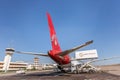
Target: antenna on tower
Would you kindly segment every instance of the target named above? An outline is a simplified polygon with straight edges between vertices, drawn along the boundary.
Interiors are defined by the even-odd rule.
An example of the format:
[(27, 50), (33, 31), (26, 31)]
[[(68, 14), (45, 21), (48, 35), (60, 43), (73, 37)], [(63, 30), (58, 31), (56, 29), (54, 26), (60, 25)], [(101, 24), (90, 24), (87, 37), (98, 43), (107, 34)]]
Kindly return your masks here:
[(14, 40), (11, 40), (9, 44), (8, 45), (9, 48), (13, 48), (14, 47), (13, 42), (14, 44)]

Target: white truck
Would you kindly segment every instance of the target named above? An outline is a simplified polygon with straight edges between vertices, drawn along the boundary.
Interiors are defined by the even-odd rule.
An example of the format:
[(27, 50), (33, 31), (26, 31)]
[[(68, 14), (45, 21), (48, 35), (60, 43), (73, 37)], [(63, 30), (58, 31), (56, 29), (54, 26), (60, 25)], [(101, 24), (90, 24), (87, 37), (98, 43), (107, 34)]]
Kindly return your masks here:
[(90, 61), (83, 63), (78, 62), (80, 61), (74, 60), (72, 61), (71, 62), (71, 72), (76, 74), (81, 73), (94, 73), (99, 71), (100, 69), (95, 67), (89, 63), (92, 61)]
[[(97, 50), (95, 49), (91, 50), (79, 51), (77, 51), (75, 53), (75, 59), (72, 59), (71, 62), (71, 72), (74, 73), (88, 72), (96, 72), (98, 69), (92, 65), (90, 63), (94, 61), (94, 59), (98, 58)], [(81, 62), (80, 63), (80, 61), (81, 61)], [(83, 62), (82, 63), (82, 61), (83, 61)]]

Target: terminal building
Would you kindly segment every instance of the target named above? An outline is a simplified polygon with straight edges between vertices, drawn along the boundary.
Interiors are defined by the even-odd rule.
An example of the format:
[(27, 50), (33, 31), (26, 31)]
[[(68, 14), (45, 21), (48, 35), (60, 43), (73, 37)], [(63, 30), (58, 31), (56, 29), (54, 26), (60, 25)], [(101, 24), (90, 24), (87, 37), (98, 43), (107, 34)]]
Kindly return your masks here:
[[(26, 69), (28, 65), (28, 63), (23, 62), (19, 61), (21, 62), (17, 61), (19, 62), (10, 62), (10, 64), (8, 70), (9, 71), (16, 71), (22, 69)], [(4, 63), (3, 61), (0, 61), (0, 71), (3, 71), (3, 67)]]

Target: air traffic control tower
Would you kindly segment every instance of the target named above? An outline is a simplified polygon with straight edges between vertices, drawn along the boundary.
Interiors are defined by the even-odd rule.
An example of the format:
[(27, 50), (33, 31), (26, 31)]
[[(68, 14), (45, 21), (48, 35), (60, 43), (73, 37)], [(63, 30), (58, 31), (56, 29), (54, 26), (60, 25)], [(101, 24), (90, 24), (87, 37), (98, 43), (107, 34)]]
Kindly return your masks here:
[(6, 48), (5, 52), (6, 50), (5, 54), (6, 52), (6, 55), (4, 59), (3, 71), (7, 72), (7, 71), (9, 68), (10, 63), (11, 59), (12, 56), (15, 50), (12, 48)]

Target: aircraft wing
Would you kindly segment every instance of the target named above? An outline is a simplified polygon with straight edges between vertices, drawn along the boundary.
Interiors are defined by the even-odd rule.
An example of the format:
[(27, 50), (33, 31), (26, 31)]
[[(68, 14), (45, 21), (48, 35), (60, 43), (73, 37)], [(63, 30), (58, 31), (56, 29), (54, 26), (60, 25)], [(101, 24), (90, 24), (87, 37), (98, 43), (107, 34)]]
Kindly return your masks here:
[(114, 59), (120, 59), (120, 56), (115, 56), (113, 57), (101, 59), (98, 59), (90, 61), (89, 63), (97, 62), (102, 61)]
[(81, 45), (68, 50), (63, 51), (59, 53), (58, 54), (58, 55), (63, 56), (70, 54), (72, 52), (76, 51), (77, 50), (90, 44), (94, 42), (93, 41), (94, 40), (89, 41)]
[(35, 55), (40, 56), (44, 56), (49, 57), (49, 55), (47, 54), (37, 53), (31, 52), (27, 52), (15, 51), (17, 53), (24, 54)]

